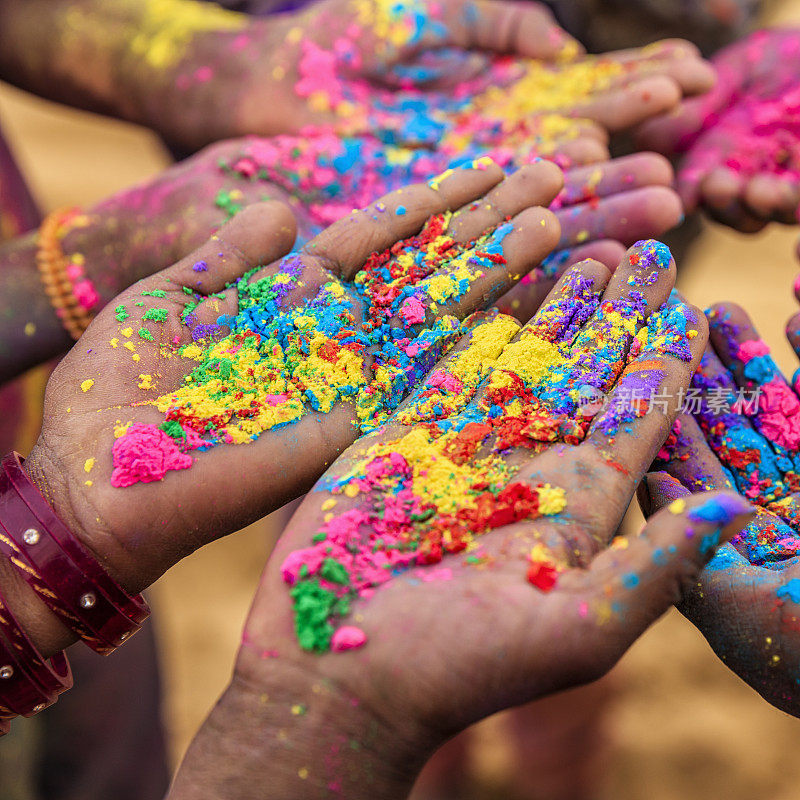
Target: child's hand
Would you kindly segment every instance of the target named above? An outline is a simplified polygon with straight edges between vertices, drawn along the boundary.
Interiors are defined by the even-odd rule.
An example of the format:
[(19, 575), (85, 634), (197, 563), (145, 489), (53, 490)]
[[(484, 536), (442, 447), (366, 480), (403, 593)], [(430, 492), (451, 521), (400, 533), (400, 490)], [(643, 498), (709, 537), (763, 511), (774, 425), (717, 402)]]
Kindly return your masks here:
[[(545, 209), (562, 187), (562, 173), (547, 161), (526, 167), (504, 180), (500, 168), (485, 162), (394, 193), (336, 223), (291, 256), (274, 262), (294, 241), (294, 224), (288, 209), (277, 204), (245, 210), (200, 249), (171, 268), (131, 287), (100, 314), (53, 374), (46, 399), (44, 430), (28, 464), (36, 480), (46, 480), (56, 511), (97, 550), (130, 588), (147, 585), (179, 558), (209, 540), (239, 528), (301, 493), (363, 428), (379, 423), (460, 334), (462, 319), (493, 301), (548, 254), (560, 237), (557, 219)], [(436, 214), (417, 239), (396, 243), (415, 234), (429, 215)], [(395, 246), (392, 253), (369, 255)], [(244, 275), (232, 289), (224, 287)]]
[(714, 219), (744, 231), (757, 231), (772, 220), (795, 224), (800, 203), (800, 91), (796, 83), (800, 64), (800, 31), (789, 29), (761, 30), (720, 52), (713, 60), (718, 76), (716, 87), (706, 95), (686, 100), (677, 112), (650, 120), (641, 127), (639, 141), (643, 146), (665, 153), (685, 153), (678, 175), (678, 188), (689, 212), (701, 205)]
[[(800, 658), (800, 637), (796, 633), (800, 596), (800, 459), (800, 403), (797, 393), (783, 377), (743, 309), (731, 304), (720, 304), (709, 312), (712, 348), (705, 353), (693, 383), (694, 393), (686, 397), (686, 406), (693, 416), (681, 415), (668, 445), (653, 468), (667, 470), (649, 475), (640, 497), (645, 514), (689, 493), (732, 488), (757, 505), (757, 517), (732, 543), (720, 549), (681, 609), (697, 625), (724, 662), (770, 702), (789, 713), (800, 715), (793, 664)], [(800, 317), (793, 318), (786, 333), (800, 353)]]
[[(194, 744), (176, 785), (176, 797), (192, 797), (193, 771), (223, 741), (229, 765), (207, 770), (201, 778), (236, 796), (239, 785), (263, 785), (269, 770), (280, 763), (289, 788), (304, 777), (303, 796), (315, 797), (333, 784), (345, 796), (401, 797), (422, 762), (443, 739), (487, 714), (599, 677), (618, 660), (630, 644), (677, 599), (718, 545), (752, 518), (747, 502), (730, 493), (701, 498), (659, 515), (638, 538), (611, 540), (639, 480), (674, 419), (676, 393), (687, 385), (707, 339), (703, 312), (686, 305), (662, 310), (674, 280), (674, 265), (665, 246), (650, 241), (632, 249), (613, 275), (597, 262), (586, 261), (568, 270), (534, 319), (523, 328), (509, 317), (491, 315), (474, 318), (470, 332), (385, 426), (352, 445), (325, 474), (289, 523), (266, 569), (247, 622), (233, 685)], [(593, 401), (608, 394), (609, 402), (601, 411)]]

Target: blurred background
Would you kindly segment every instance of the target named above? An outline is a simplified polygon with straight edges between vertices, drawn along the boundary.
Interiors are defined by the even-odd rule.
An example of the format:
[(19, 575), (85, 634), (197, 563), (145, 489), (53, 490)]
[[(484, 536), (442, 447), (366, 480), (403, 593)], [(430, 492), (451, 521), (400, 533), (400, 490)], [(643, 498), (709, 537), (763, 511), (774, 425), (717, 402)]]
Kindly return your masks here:
[[(602, 800), (647, 800), (725, 798), (729, 800), (787, 800), (800, 796), (800, 722), (770, 707), (719, 662), (698, 632), (674, 610), (650, 629), (604, 683), (540, 709), (537, 727), (528, 734), (538, 740), (542, 796), (570, 797), (558, 789), (559, 774), (577, 770), (575, 758), (586, 751), (586, 714), (570, 712), (570, 707), (602, 702), (602, 719), (592, 725), (591, 737), (599, 737), (601, 747), (589, 747), (596, 760), (587, 767), (594, 787), (587, 795)], [(271, 544), (279, 532), (280, 516), (274, 515), (236, 535), (206, 547), (171, 570), (150, 592), (162, 662), (165, 700), (164, 714), (173, 766), (228, 681), (246, 610)], [(171, 161), (155, 137), (137, 128), (48, 104), (0, 84), (0, 116), (11, 144), (44, 212), (68, 205), (88, 205), (160, 171)], [(798, 229), (772, 226), (760, 234), (744, 236), (705, 222), (702, 235), (679, 270), (678, 287), (700, 307), (723, 299), (745, 304), (780, 365), (791, 375), (797, 365), (783, 334), (784, 321), (797, 309), (790, 288), (800, 267), (793, 253)], [(471, 770), (489, 794), (504, 798), (515, 758), (509, 720), (500, 714), (479, 726), (471, 742)], [(800, 22), (800, 0), (780, 3), (766, 22)], [(629, 530), (642, 524), (638, 508), (631, 510), (625, 523)]]

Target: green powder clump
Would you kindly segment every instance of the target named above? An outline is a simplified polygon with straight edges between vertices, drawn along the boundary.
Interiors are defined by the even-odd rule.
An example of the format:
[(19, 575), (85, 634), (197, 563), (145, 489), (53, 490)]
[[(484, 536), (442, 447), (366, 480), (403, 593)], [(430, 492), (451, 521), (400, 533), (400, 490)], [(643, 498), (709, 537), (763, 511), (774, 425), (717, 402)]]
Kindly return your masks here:
[(319, 579), (315, 577), (299, 579), (290, 591), (293, 602), (295, 630), (300, 646), (307, 651), (325, 652), (329, 650), (334, 629), (329, 620), (334, 616), (343, 616), (350, 612), (350, 602), (348, 597), (338, 598), (335, 593), (321, 586)]
[(129, 315), (124, 305), (121, 304), (114, 308), (116, 320), (119, 322), (123, 322), (128, 319)]
[(143, 318), (145, 320), (150, 320), (160, 322), (166, 322), (168, 315), (168, 309), (162, 308), (150, 308), (144, 313)]
[(139, 337), (145, 340), (153, 342), (154, 338), (150, 331), (145, 328), (139, 328), (138, 333)]

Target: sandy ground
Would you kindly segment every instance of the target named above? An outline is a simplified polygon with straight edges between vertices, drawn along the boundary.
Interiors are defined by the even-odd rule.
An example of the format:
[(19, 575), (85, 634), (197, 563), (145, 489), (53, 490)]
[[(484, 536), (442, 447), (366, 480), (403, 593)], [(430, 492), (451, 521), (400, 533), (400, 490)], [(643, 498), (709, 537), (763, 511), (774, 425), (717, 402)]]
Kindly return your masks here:
[[(609, 800), (651, 800), (717, 798), (732, 800), (787, 800), (798, 797), (800, 762), (795, 756), (800, 739), (800, 723), (768, 706), (719, 662), (695, 629), (673, 611), (641, 638), (615, 670), (619, 694), (608, 715), (609, 757), (605, 762), (604, 785), (597, 796)], [(154, 618), (162, 645), (168, 723), (173, 757), (177, 760), (228, 679), (244, 616), (277, 526), (267, 519), (228, 539), (205, 548), (170, 571), (153, 589)], [(133, 127), (66, 110), (0, 86), (0, 118), (45, 211), (68, 204), (87, 204), (155, 173), (169, 163), (165, 152), (151, 135)], [(784, 322), (795, 309), (790, 287), (798, 268), (793, 253), (797, 230), (774, 227), (757, 236), (743, 236), (709, 224), (680, 275), (679, 286), (700, 307), (724, 298), (746, 305), (782, 367), (792, 373), (796, 361), (783, 337)], [(495, 734), (500, 725), (490, 721), (481, 738), (484, 743), (478, 768), (487, 776), (503, 771), (508, 763), (508, 742)], [(781, 4), (779, 21), (800, 19), (800, 2)], [(642, 523), (636, 509), (626, 523), (632, 527)]]

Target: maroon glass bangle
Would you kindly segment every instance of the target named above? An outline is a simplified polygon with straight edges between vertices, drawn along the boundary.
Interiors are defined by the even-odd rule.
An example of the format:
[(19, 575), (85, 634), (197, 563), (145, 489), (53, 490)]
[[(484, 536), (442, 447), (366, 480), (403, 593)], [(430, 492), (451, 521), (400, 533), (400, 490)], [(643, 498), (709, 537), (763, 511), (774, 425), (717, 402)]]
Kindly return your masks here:
[(54, 703), (60, 694), (73, 686), (72, 672), (63, 650), (47, 662), (23, 630), (8, 607), (5, 599), (0, 593), (0, 736), (9, 731), (8, 720), (19, 715), (29, 717)]
[(141, 595), (131, 596), (114, 580), (68, 530), (24, 471), (18, 453), (10, 453), (0, 463), (0, 550), (7, 557), (47, 606), (92, 649), (102, 654), (108, 654), (138, 630), (149, 614), (149, 608)]

